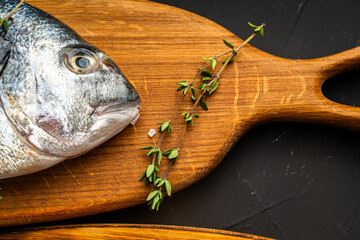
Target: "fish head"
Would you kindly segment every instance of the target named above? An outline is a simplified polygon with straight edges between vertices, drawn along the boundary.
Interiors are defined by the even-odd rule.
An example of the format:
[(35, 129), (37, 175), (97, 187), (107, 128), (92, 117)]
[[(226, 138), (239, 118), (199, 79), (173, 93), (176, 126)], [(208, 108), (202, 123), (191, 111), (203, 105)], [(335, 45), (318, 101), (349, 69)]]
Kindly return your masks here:
[[(138, 118), (141, 101), (137, 92), (118, 67), (106, 53), (86, 41), (68, 26), (50, 15), (24, 2), (13, 14), (6, 32), (0, 30), (0, 122), (1, 128), (0, 137), (2, 148), (0, 155), (4, 161), (0, 161), (0, 178), (17, 176), (45, 169), (65, 159), (75, 157), (84, 153), (99, 145), (112, 137)], [(0, 1), (0, 12), (5, 16), (9, 14), (19, 2), (15, 0)]]
[[(137, 92), (118, 67), (107, 54), (92, 45), (85, 42), (66, 43), (62, 45), (52, 44), (47, 41), (43, 44), (39, 41), (32, 55), (32, 65), (35, 70), (34, 74), (36, 97), (36, 106), (32, 106), (26, 114), (32, 117), (34, 125), (32, 133), (26, 139), (39, 150), (48, 154), (68, 158), (80, 155), (95, 147), (117, 134), (133, 121), (139, 117), (139, 109), (141, 102)], [(35, 109), (34, 113), (29, 112)]]

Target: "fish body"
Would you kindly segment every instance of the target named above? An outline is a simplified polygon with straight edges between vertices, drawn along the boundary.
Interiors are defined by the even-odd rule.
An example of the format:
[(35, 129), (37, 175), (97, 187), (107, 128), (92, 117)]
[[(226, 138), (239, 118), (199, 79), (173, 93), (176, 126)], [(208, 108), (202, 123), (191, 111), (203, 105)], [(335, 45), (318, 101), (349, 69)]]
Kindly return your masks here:
[[(66, 159), (78, 156), (97, 146), (117, 134), (131, 122), (139, 116), (139, 109), (141, 102), (137, 92), (114, 62), (110, 59), (108, 55), (86, 41), (65, 24), (46, 13), (28, 4), (22, 4), (12, 16), (8, 31), (0, 30), (0, 171), (0, 179), (18, 176), (38, 171), (52, 166)], [(4, 18), (20, 2), (15, 0), (0, 0), (0, 17)]]

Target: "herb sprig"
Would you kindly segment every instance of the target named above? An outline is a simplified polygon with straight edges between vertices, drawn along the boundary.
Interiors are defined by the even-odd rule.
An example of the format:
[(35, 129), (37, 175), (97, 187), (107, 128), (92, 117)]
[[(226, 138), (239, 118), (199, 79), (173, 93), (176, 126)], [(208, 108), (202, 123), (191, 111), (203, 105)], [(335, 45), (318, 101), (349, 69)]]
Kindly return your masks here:
[(26, 0), (21, 0), (17, 6), (3, 19), (4, 18), (0, 18), (0, 26), (6, 33), (8, 30), (9, 25), (8, 21), (12, 18), (11, 17), (14, 13), (25, 1)]
[[(152, 157), (152, 160), (139, 180), (140, 181), (145, 180), (146, 185), (151, 184), (156, 188), (148, 194), (147, 200), (151, 210), (158, 210), (160, 205), (164, 199), (163, 191), (165, 190), (167, 195), (171, 196), (172, 187), (171, 182), (167, 179), (167, 175), (170, 169), (177, 160), (186, 131), (189, 125), (194, 126), (194, 118), (199, 118), (199, 114), (194, 112), (196, 107), (200, 104), (204, 111), (209, 109), (205, 101), (205, 97), (213, 93), (218, 88), (220, 81), (220, 77), (228, 64), (234, 61), (239, 51), (259, 33), (263, 36), (265, 23), (257, 26), (248, 22), (249, 26), (253, 28), (253, 32), (251, 36), (246, 39), (239, 47), (235, 49), (234, 45), (225, 39), (223, 39), (223, 43), (232, 50), (229, 50), (209, 58), (203, 57), (206, 63), (202, 68), (198, 67), (198, 72), (191, 82), (181, 81), (177, 83), (179, 86), (177, 90), (183, 93), (171, 116), (168, 121), (159, 123), (159, 131), (161, 135), (156, 147), (150, 146), (138, 149), (143, 150), (149, 150), (147, 154), (148, 156)], [(159, 149), (162, 143), (166, 134), (171, 132), (171, 122), (174, 118), (188, 92), (191, 92), (191, 98), (194, 102), (189, 112), (183, 112), (184, 124), (180, 135), (176, 147), (163, 152)], [(166, 156), (169, 160), (167, 167), (162, 177), (157, 174), (160, 170), (156, 165), (156, 158), (159, 166), (163, 156)], [(219, 58), (228, 55), (223, 61), (223, 64), (218, 72), (214, 76), (210, 71), (215, 69)], [(200, 77), (203, 82), (198, 87), (201, 91), (197, 97), (194, 84)], [(205, 70), (210, 67), (212, 69)]]

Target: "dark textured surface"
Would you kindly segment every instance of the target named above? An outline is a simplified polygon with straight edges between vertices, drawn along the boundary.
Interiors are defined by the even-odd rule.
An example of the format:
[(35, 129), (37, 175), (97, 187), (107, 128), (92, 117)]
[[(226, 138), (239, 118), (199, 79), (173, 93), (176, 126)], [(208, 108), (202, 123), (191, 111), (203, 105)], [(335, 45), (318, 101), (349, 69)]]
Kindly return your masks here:
[[(359, 133), (330, 127), (297, 123), (272, 123), (255, 128), (244, 135), (214, 172), (197, 184), (166, 199), (159, 212), (151, 212), (143, 205), (103, 214), (64, 221), (55, 222), (49, 224), (114, 223), (136, 223), (180, 225), (215, 228), (242, 232), (282, 239), (360, 239), (360, 162)], [(259, 1), (221, 0), (164, 0), (159, 1), (197, 13), (218, 23), (244, 39), (249, 35), (250, 31), (246, 23), (248, 21), (258, 24), (266, 22), (265, 36), (256, 38), (251, 44), (264, 51), (287, 58), (313, 58), (326, 56), (360, 45), (359, 16), (360, 1), (294, 1), (263, 0)], [(355, 71), (337, 77), (326, 82), (323, 88), (326, 97), (345, 104), (360, 106), (360, 71)]]

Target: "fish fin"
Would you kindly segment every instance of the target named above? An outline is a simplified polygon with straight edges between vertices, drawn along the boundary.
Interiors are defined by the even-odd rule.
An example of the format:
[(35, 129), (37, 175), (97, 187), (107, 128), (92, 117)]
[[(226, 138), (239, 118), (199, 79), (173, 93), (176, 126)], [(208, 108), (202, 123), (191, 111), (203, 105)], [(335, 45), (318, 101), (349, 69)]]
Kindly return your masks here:
[(0, 38), (0, 76), (1, 76), (3, 72), (6, 68), (8, 61), (10, 57), (10, 53), (11, 47), (12, 44), (10, 42)]

